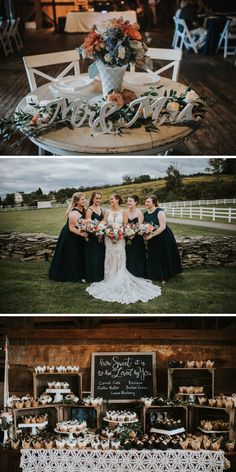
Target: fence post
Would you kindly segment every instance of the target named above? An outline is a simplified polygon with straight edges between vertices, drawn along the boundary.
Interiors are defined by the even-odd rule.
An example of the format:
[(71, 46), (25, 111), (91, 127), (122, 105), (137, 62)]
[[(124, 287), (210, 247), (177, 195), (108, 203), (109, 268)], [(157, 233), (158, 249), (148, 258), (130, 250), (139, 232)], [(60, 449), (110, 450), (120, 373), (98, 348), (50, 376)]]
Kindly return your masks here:
[(213, 208), (212, 211), (213, 209), (213, 213), (212, 216), (214, 222), (215, 220), (215, 210), (216, 210), (214, 206)]
[(228, 222), (231, 223), (231, 208), (229, 208), (228, 211)]
[(183, 216), (183, 208), (181, 206), (180, 213), (181, 219)]
[(202, 207), (200, 207), (200, 220), (202, 220)]
[(190, 212), (190, 219), (192, 219), (192, 208), (191, 206), (189, 210)]

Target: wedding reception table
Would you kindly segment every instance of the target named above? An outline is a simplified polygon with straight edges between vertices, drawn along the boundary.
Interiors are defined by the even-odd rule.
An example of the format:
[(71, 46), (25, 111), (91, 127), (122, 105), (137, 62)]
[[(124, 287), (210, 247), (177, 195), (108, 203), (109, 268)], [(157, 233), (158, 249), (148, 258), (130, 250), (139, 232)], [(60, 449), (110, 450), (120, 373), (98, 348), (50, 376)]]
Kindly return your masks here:
[(145, 450), (141, 451), (133, 450), (128, 451), (120, 450), (116, 451), (110, 450), (59, 450), (53, 449), (49, 450), (39, 449), (41, 450), (23, 449), (21, 452), (21, 467), (23, 472), (91, 472), (162, 472), (221, 472), (230, 467), (229, 461), (225, 459), (223, 451), (209, 451), (171, 450), (163, 451), (155, 450), (149, 451)]
[[(56, 155), (113, 154), (144, 154), (158, 154), (166, 151), (182, 141), (194, 131), (186, 126), (173, 126), (165, 125), (160, 126), (158, 131), (146, 131), (145, 126), (138, 128), (125, 128), (122, 134), (98, 134), (93, 132), (93, 129), (86, 126), (74, 129), (66, 127), (54, 130), (50, 130), (45, 134), (39, 137), (30, 137), (31, 141), (41, 148)], [(60, 91), (54, 89), (54, 84), (50, 83), (44, 85), (34, 90), (33, 94), (37, 96), (39, 100), (54, 100), (62, 96), (66, 96), (74, 100), (79, 97), (86, 99), (95, 99), (102, 96), (100, 81), (96, 81), (87, 89), (68, 96), (66, 92)], [(186, 89), (186, 85), (173, 81), (170, 79), (162, 77), (158, 83), (158, 87), (162, 86), (164, 88), (158, 90), (159, 96), (163, 95), (164, 91), (176, 90), (181, 93)], [(24, 97), (18, 105), (17, 110), (25, 109), (26, 104), (26, 97)], [(124, 86), (129, 89), (132, 87), (124, 82)], [(88, 77), (85, 73), (82, 77)], [(141, 92), (145, 91), (142, 88)]]
[(83, 33), (91, 31), (93, 26), (102, 22), (102, 21), (106, 21), (110, 19), (117, 18), (117, 16), (123, 16), (124, 20), (128, 20), (132, 23), (136, 22), (137, 20), (136, 12), (133, 10), (129, 10), (125, 11), (117, 12), (118, 11), (110, 12), (69, 12), (66, 17), (65, 29), (64, 31), (68, 33)]

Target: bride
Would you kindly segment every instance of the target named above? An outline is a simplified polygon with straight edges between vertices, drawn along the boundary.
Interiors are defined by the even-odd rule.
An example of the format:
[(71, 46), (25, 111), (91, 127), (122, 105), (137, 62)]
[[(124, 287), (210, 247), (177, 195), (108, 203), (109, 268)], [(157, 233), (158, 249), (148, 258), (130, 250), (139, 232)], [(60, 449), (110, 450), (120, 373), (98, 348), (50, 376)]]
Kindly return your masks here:
[[(161, 288), (154, 284), (149, 280), (136, 277), (129, 272), (126, 268), (125, 238), (119, 240), (115, 243), (112, 242), (110, 238), (106, 236), (105, 239), (105, 256), (104, 279), (100, 282), (96, 282), (90, 285), (86, 290), (86, 291), (95, 298), (105, 301), (114, 302), (125, 304), (134, 303), (138, 301), (146, 302), (161, 295)], [(110, 198), (110, 210), (106, 211), (104, 218), (107, 223), (120, 225), (128, 223), (128, 218), (126, 212), (119, 207), (122, 202), (122, 198), (117, 194), (112, 194)]]

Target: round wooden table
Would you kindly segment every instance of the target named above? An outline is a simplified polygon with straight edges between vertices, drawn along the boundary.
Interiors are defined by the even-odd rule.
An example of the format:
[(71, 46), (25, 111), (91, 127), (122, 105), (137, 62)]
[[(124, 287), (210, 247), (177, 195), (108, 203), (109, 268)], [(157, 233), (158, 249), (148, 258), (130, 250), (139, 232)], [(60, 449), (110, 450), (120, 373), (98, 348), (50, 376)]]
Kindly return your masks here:
[[(52, 130), (37, 138), (30, 138), (32, 142), (42, 149), (50, 152), (55, 155), (117, 155), (132, 154), (136, 155), (159, 154), (164, 152), (182, 141), (194, 131), (186, 126), (161, 125), (158, 132), (146, 131), (145, 127), (130, 129), (131, 128), (123, 129), (122, 135), (106, 134), (101, 135), (94, 133), (93, 129), (89, 127), (82, 127), (74, 129), (64, 128), (56, 130)], [(101, 85), (100, 81), (95, 81), (92, 85), (85, 90), (76, 93), (74, 92), (66, 95), (66, 92), (56, 92), (52, 83), (45, 84), (29, 94), (28, 95), (36, 94), (39, 100), (53, 100), (63, 96), (73, 100), (80, 97), (91, 99), (91, 98), (101, 96)], [(170, 79), (162, 77), (157, 85), (159, 88), (160, 84), (163, 88), (158, 90), (159, 96), (163, 96), (165, 90), (169, 90), (174, 89), (181, 93), (186, 89), (186, 85), (173, 81)], [(132, 87), (124, 83), (125, 88), (133, 89), (137, 94), (149, 89), (147, 86), (140, 88)], [(26, 105), (26, 97), (24, 97), (19, 104), (17, 109), (24, 109)]]

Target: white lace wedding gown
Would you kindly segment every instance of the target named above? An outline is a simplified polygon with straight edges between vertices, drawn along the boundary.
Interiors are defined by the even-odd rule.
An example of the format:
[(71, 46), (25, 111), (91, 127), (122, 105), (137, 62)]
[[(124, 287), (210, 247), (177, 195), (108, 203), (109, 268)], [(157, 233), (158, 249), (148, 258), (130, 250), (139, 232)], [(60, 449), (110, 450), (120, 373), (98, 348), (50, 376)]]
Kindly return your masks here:
[[(105, 244), (106, 250), (105, 257), (104, 280), (100, 282), (93, 283), (85, 290), (95, 298), (105, 301), (114, 302), (125, 304), (134, 303), (138, 301), (146, 302), (161, 295), (161, 289), (149, 280), (132, 275), (126, 268), (126, 261), (125, 240), (123, 239), (113, 243), (110, 238), (106, 236), (105, 239)], [(115, 215), (110, 211), (108, 217), (108, 224), (113, 223), (122, 224), (123, 220), (123, 215), (122, 210)]]

